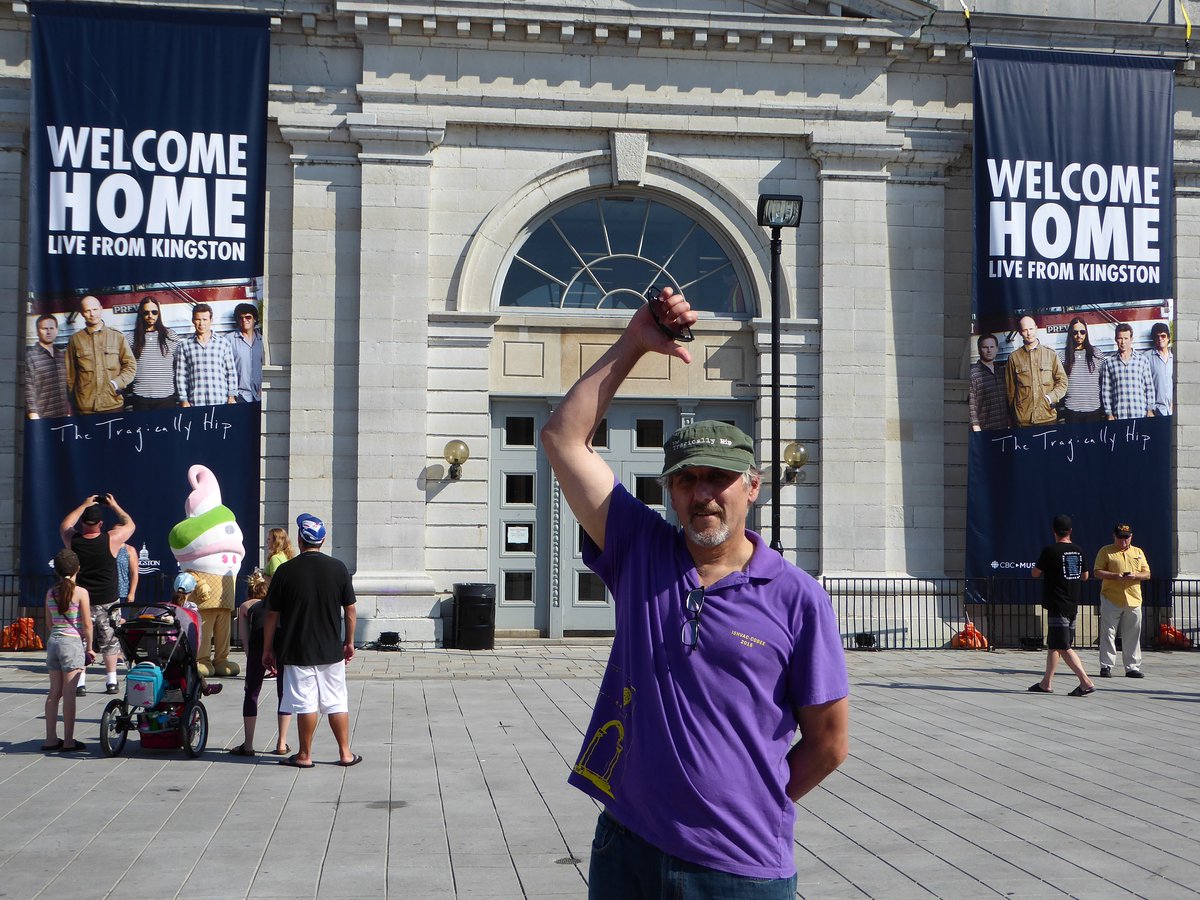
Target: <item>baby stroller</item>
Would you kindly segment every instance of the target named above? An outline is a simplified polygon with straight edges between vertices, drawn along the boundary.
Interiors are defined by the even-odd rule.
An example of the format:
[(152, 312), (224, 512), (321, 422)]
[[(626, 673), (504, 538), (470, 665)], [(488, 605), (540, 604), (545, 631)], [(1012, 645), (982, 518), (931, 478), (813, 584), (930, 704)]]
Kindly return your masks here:
[(201, 699), (201, 685), (196, 656), (196, 625), (188, 611), (169, 603), (127, 603), (115, 606), (110, 614), (116, 635), (130, 669), (126, 677), (125, 697), (110, 701), (102, 714), (100, 743), (105, 756), (113, 757), (122, 752), (130, 731), (136, 730), (145, 749), (182, 749), (193, 759), (205, 750), (208, 734), (208, 716)]

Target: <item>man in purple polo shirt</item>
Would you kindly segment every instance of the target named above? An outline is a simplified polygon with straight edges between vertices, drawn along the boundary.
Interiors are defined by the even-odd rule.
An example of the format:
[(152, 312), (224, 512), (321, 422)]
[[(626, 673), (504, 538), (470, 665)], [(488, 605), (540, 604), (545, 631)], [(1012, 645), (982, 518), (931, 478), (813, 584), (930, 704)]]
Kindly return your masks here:
[(604, 804), (591, 853), (589, 897), (793, 898), (796, 886), (793, 805), (839, 766), (848, 753), (848, 682), (840, 636), (830, 600), (814, 579), (786, 561), (745, 525), (761, 485), (750, 438), (730, 424), (708, 421), (681, 428), (666, 442), (663, 478), (682, 528), (673, 527), (627, 492), (589, 442), (618, 388), (644, 354), (661, 353), (691, 363), (690, 353), (670, 339), (698, 318), (682, 296), (666, 288), (653, 315), (648, 305), (636, 312), (622, 336), (574, 385), (541, 432), (541, 440), (568, 502), (586, 534), (584, 561), (602, 578), (615, 598), (616, 635), (593, 715), (569, 782)]

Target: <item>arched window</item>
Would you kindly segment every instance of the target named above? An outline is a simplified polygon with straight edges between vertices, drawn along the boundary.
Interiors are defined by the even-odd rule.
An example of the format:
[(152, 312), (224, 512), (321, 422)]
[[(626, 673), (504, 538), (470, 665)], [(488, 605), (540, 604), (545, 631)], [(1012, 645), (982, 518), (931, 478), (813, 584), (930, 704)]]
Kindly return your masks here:
[(501, 308), (544, 308), (568, 311), (628, 309), (641, 305), (646, 287), (670, 285), (685, 292), (691, 305), (697, 310), (729, 316), (749, 316), (742, 280), (725, 246), (696, 218), (661, 201), (629, 193), (612, 193), (575, 202), (552, 212), (532, 230), (511, 261), (501, 292)]

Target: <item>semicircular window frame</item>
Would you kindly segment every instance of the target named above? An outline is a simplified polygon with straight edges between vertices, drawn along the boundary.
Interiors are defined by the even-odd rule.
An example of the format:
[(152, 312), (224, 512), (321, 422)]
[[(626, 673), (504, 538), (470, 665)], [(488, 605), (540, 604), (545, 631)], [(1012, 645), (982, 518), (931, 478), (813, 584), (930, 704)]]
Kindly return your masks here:
[(736, 253), (718, 229), (692, 211), (655, 193), (624, 191), (608, 191), (582, 196), (576, 195), (548, 209), (523, 230), (521, 240), (509, 257), (495, 304), (501, 311), (616, 314), (640, 307), (646, 288), (669, 286), (684, 292), (701, 316), (748, 319), (754, 316), (747, 299), (753, 296)]

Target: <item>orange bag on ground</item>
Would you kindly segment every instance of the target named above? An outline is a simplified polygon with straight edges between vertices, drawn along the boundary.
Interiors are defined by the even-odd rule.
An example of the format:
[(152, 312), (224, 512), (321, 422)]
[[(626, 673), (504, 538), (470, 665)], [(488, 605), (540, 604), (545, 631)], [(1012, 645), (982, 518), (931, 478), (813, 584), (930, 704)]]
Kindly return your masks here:
[(969, 617), (964, 628), (953, 636), (950, 643), (953, 649), (988, 649), (988, 642), (985, 636), (975, 628)]
[(0, 634), (0, 650), (43, 650), (44, 646), (35, 629), (34, 619), (30, 617), (25, 617), (19, 619), (9, 626), (5, 627)]
[(1160, 625), (1159, 640), (1160, 646), (1168, 648), (1184, 649), (1188, 649), (1193, 646), (1193, 642), (1185, 633), (1169, 624), (1165, 623)]

